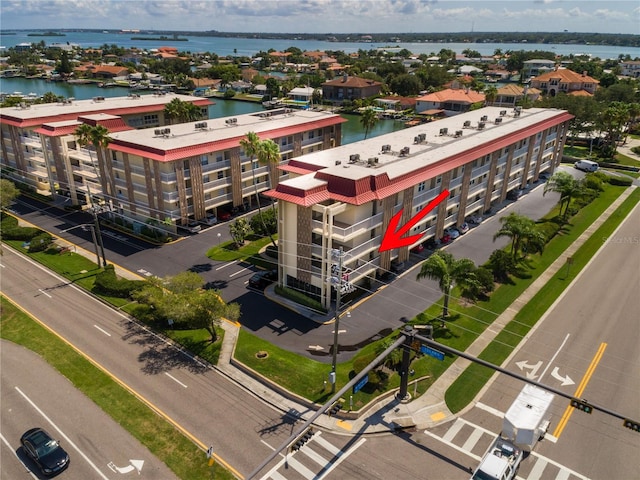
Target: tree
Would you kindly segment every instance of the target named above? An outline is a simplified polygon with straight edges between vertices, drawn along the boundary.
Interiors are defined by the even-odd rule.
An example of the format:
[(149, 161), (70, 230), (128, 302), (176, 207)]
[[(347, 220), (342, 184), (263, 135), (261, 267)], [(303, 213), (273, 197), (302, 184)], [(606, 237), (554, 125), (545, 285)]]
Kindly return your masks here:
[(422, 89), (422, 84), (420, 80), (416, 75), (408, 74), (404, 74), (394, 77), (389, 84), (391, 90), (398, 95), (403, 96), (417, 96)]
[(495, 280), (499, 282), (504, 283), (509, 280), (509, 274), (514, 272), (516, 264), (512, 256), (502, 249), (493, 251), (489, 258), (488, 265), (492, 273)]
[(367, 108), (362, 111), (360, 119), (361, 124), (365, 130), (365, 134), (364, 139), (366, 139), (369, 132), (379, 121), (378, 117), (375, 111), (371, 108)]
[(203, 291), (198, 291), (196, 296), (193, 297), (191, 325), (196, 328), (203, 328), (211, 335), (210, 342), (213, 343), (217, 340), (216, 326), (218, 326), (223, 318), (236, 322), (240, 317), (240, 306), (237, 302), (228, 304), (224, 302), (219, 291), (215, 290), (205, 290)]
[(259, 214), (262, 214), (261, 206), (259, 196), (258, 187), (256, 179), (255, 170), (256, 164), (255, 166), (254, 158), (259, 154), (261, 141), (256, 132), (248, 132), (245, 137), (246, 138), (240, 140), (240, 145), (244, 151), (246, 156), (249, 157), (251, 166), (253, 184), (254, 186), (255, 197), (257, 204)]
[(10, 206), (13, 202), (20, 194), (20, 192), (17, 188), (13, 182), (6, 179), (0, 179), (0, 209), (4, 209)]
[[(102, 166), (102, 152), (109, 144), (111, 140), (109, 136), (109, 130), (105, 127), (101, 125), (92, 126), (88, 124), (82, 124), (73, 131), (78, 143), (78, 144), (84, 147), (92, 145), (96, 151), (98, 158), (98, 164)], [(88, 149), (91, 162), (94, 168), (96, 174), (102, 181), (101, 183), (105, 184), (106, 179), (103, 179), (93, 159), (90, 148)], [(107, 192), (103, 191), (103, 195), (106, 193), (111, 194), (114, 192)], [(91, 195), (89, 195), (89, 199), (91, 202)]]
[(248, 222), (243, 218), (239, 218), (229, 226), (231, 236), (237, 246), (239, 247), (243, 245), (248, 234), (250, 230)]
[[(583, 181), (576, 179), (569, 173), (560, 171), (551, 176), (544, 187), (543, 194), (544, 196), (549, 191), (555, 192), (560, 194), (560, 213), (563, 217), (566, 217), (572, 199), (584, 193)], [(564, 206), (564, 213), (563, 210), (563, 204)]]
[(518, 259), (518, 253), (522, 251), (526, 252), (528, 248), (535, 246), (537, 251), (541, 251), (540, 241), (544, 246), (544, 236), (537, 229), (534, 221), (525, 216), (513, 212), (508, 215), (499, 219), (502, 225), (493, 237), (494, 241), (498, 238), (505, 236), (511, 238), (511, 253), (514, 261)]
[[(278, 145), (271, 139), (266, 139), (258, 143), (257, 154), (259, 164), (268, 166), (268, 175), (269, 185), (271, 188), (275, 188), (275, 183), (271, 177), (271, 170), (274, 165), (277, 166), (280, 160), (280, 150)], [(267, 229), (265, 224), (265, 229), (274, 247), (277, 247), (271, 233), (270, 229)], [(275, 217), (275, 206), (272, 198), (271, 205)]]
[(462, 283), (469, 282), (474, 275), (475, 265), (472, 260), (465, 258), (455, 260), (452, 254), (439, 250), (434, 253), (422, 263), (421, 269), (417, 276), (417, 281), (425, 278), (438, 281), (439, 287), (444, 294), (443, 318), (449, 315), (448, 309), (450, 292), (455, 283)]
[(490, 86), (485, 90), (485, 94), (486, 104), (488, 105), (492, 105), (495, 101), (498, 95), (498, 91), (496, 87), (494, 86)]
[(164, 108), (164, 115), (166, 119), (170, 121), (174, 120), (178, 123), (188, 122), (197, 120), (201, 118), (202, 114), (198, 106), (190, 102), (186, 102), (174, 97)]

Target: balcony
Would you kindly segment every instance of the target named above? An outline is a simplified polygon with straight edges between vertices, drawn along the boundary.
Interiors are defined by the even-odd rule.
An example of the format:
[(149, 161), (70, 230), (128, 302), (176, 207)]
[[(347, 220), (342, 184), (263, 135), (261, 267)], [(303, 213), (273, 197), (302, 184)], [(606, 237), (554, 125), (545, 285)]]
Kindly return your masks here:
[[(337, 239), (343, 242), (347, 241), (355, 236), (365, 233), (381, 226), (383, 216), (382, 212), (352, 225), (345, 224), (334, 219), (334, 223), (332, 227), (333, 236)], [(324, 229), (323, 222), (318, 220), (312, 220), (312, 227), (315, 233), (323, 234)]]

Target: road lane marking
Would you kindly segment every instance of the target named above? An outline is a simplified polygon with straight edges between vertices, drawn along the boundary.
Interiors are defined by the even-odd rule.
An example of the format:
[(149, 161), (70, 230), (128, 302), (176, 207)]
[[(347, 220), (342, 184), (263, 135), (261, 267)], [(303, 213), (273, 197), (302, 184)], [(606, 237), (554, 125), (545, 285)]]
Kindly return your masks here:
[(74, 448), (80, 455), (99, 475), (99, 476), (105, 480), (109, 480), (107, 476), (103, 474), (99, 468), (90, 460), (70, 438), (43, 412), (31, 399), (16, 386), (15, 388), (22, 397), (41, 415), (44, 419), (48, 421), (51, 426), (64, 438), (66, 442)]
[(18, 449), (13, 448), (11, 445), (1, 433), (0, 434), (0, 438), (3, 442), (12, 452), (14, 456), (18, 459), (19, 463), (23, 466), (25, 470), (33, 479), (38, 480), (38, 478), (24, 463), (20, 458), (17, 453)]
[(111, 334), (103, 329), (97, 325), (94, 324), (94, 327), (106, 335), (110, 337), (111, 337)]
[(479, 402), (474, 405), (478, 408), (479, 408), (500, 418), (504, 418), (504, 413), (494, 408), (480, 402)]
[[(601, 359), (608, 344), (603, 342), (596, 353), (575, 392), (573, 396), (576, 398), (580, 398), (586, 387), (586, 386), (594, 372), (596, 367)], [(568, 404), (564, 413), (553, 434), (554, 437), (559, 438), (561, 434), (572, 414), (575, 408)]]
[(52, 298), (52, 296), (50, 295), (42, 289), (38, 289), (39, 292), (43, 294), (49, 298)]
[(164, 372), (166, 376), (167, 376), (180, 385), (185, 388), (187, 388), (187, 385), (183, 383), (167, 372)]
[(571, 334), (567, 334), (564, 340), (560, 346), (549, 361), (546, 367), (540, 375), (539, 380), (537, 381), (541, 381), (543, 377), (555, 360), (555, 359), (567, 341), (570, 335)]
[(234, 261), (229, 262), (217, 268), (216, 267), (216, 271), (223, 269), (236, 263), (237, 263), (238, 260), (234, 260)]

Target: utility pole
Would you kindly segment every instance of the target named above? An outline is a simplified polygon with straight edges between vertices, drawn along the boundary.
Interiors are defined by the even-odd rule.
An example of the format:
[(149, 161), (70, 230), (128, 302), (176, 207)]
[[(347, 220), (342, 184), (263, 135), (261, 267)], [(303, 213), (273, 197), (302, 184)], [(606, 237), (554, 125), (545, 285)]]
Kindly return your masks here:
[[(338, 340), (341, 295), (342, 293), (342, 280), (343, 258), (344, 257), (343, 246), (339, 250), (333, 249), (331, 251), (331, 261), (335, 260), (337, 256), (338, 263), (337, 272), (337, 282), (332, 282), (336, 289), (336, 304), (335, 311), (334, 332), (332, 358), (332, 370), (330, 374), (331, 386), (331, 392), (334, 393), (336, 388), (336, 370), (337, 362)], [(335, 271), (332, 263), (332, 281), (333, 279)]]

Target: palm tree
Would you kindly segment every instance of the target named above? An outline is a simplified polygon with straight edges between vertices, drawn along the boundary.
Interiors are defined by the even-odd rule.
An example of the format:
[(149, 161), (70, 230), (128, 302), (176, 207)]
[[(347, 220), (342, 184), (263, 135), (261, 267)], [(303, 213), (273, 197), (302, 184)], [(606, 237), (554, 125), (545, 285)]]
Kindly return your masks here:
[(525, 216), (513, 212), (508, 215), (499, 219), (503, 226), (493, 236), (494, 241), (498, 238), (505, 236), (511, 238), (511, 252), (514, 260), (516, 260), (518, 253), (525, 247), (533, 249), (541, 252), (544, 245), (544, 237), (537, 229), (534, 221)]
[[(105, 127), (101, 125), (92, 126), (88, 124), (82, 124), (73, 131), (78, 144), (83, 147), (90, 145), (92, 145), (96, 151), (98, 158), (98, 164), (102, 167), (102, 150), (108, 146), (111, 140), (109, 136), (109, 130)], [(111, 194), (113, 192), (106, 192), (106, 179), (100, 174), (91, 154), (91, 149), (88, 149), (90, 159), (96, 174), (101, 181), (103, 193)]]
[[(271, 176), (271, 169), (273, 165), (277, 166), (280, 160), (280, 150), (278, 145), (271, 139), (267, 139), (259, 142), (257, 152), (257, 156), (259, 164), (266, 165), (268, 166), (268, 179), (270, 188), (275, 188), (275, 185)], [(270, 231), (268, 231), (269, 236), (274, 247), (277, 247)], [(271, 199), (271, 206), (275, 213), (275, 205), (273, 199)], [(263, 225), (266, 229), (263, 218)]]
[(492, 105), (495, 101), (498, 95), (498, 91), (496, 87), (494, 86), (489, 86), (485, 91), (486, 104), (488, 105)]
[(171, 125), (173, 119), (177, 120), (180, 117), (182, 108), (182, 102), (179, 98), (174, 98), (168, 103), (166, 105), (164, 109), (164, 114), (166, 121), (167, 119)]
[(379, 121), (378, 117), (375, 111), (370, 106), (362, 111), (360, 121), (361, 125), (365, 128), (365, 134), (364, 139), (366, 139), (369, 132)]
[(450, 292), (455, 283), (462, 283), (469, 281), (469, 277), (473, 276), (475, 265), (472, 260), (465, 258), (456, 260), (451, 253), (443, 251), (437, 251), (422, 263), (421, 269), (417, 276), (417, 281), (425, 278), (438, 281), (439, 287), (444, 294), (443, 315), (443, 319), (449, 315), (448, 309)]
[[(571, 201), (574, 197), (580, 196), (584, 191), (583, 181), (576, 179), (570, 174), (566, 172), (558, 172), (551, 176), (545, 185), (543, 192), (543, 196), (549, 191), (560, 193), (560, 214), (564, 217), (566, 217)], [(564, 214), (562, 208), (564, 204)]]

